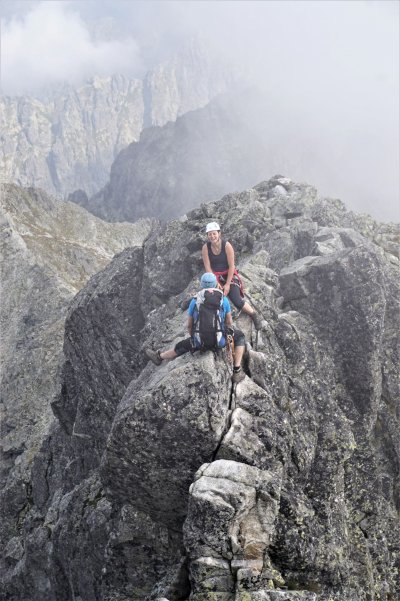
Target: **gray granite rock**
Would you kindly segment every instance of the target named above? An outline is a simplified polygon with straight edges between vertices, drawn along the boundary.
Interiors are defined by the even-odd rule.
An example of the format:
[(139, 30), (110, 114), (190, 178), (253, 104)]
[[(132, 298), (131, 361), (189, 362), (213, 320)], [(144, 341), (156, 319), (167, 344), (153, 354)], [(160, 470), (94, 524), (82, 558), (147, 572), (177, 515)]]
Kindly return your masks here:
[[(399, 588), (399, 417), (398, 360), (399, 355), (398, 266), (389, 242), (395, 242), (398, 230), (346, 212), (340, 203), (321, 200), (313, 189), (278, 176), (247, 191), (233, 194), (187, 213), (186, 218), (155, 228), (140, 250), (125, 251), (89, 283), (72, 304), (66, 328), (63, 392), (54, 407), (60, 420), (53, 424), (34, 461), (28, 496), (16, 486), (8, 489), (8, 501), (17, 517), (6, 541), (4, 598), (21, 601), (162, 599), (208, 601), (366, 601), (395, 599)], [(248, 316), (241, 314), (235, 322), (246, 334), (245, 379), (232, 388), (226, 355), (187, 355), (157, 367), (147, 364), (140, 351), (146, 346), (168, 349), (186, 335), (185, 316), (178, 303), (195, 289), (201, 270), (199, 255), (205, 223), (213, 218), (223, 223), (224, 235), (233, 242), (247, 297), (263, 317), (262, 329), (256, 333)]]
[[(102, 464), (102, 479), (110, 497), (128, 500), (135, 494), (137, 508), (148, 513), (153, 519), (175, 528), (181, 527), (187, 510), (188, 488), (199, 465), (212, 458), (225, 426), (230, 397), (230, 373), (222, 359), (216, 360), (211, 352), (197, 357), (186, 356), (178, 359), (171, 365), (165, 365), (158, 369), (148, 367), (139, 378), (132, 382), (120, 404), (108, 441)], [(143, 433), (143, 419), (147, 425)], [(145, 435), (146, 443), (142, 440), (141, 434)]]
[(4, 545), (11, 536), (19, 536), (21, 523), (32, 502), (47, 496), (47, 487), (41, 479), (33, 494), (30, 480), (33, 463), (44, 440), (50, 435), (54, 418), (50, 404), (59, 395), (64, 328), (68, 305), (73, 297), (92, 275), (101, 270), (110, 262), (113, 256), (128, 246), (140, 247), (151, 229), (151, 221), (143, 221), (137, 224), (109, 224), (103, 222), (75, 204), (59, 201), (40, 191), (5, 184), (1, 190), (1, 274), (2, 300), (0, 313), (1, 327), (2, 420), (1, 500), (2, 514), (1, 538)]
[(282, 583), (282, 577), (272, 569), (270, 565), (264, 565), (265, 552), (269, 545), (279, 507), (280, 490), (282, 479), (282, 466), (274, 471), (264, 470), (238, 462), (219, 459), (210, 464), (206, 464), (200, 468), (195, 477), (195, 482), (191, 485), (187, 519), (184, 528), (184, 540), (190, 563), (192, 599), (204, 599), (211, 590), (216, 599), (222, 595), (234, 599), (233, 592), (243, 590), (256, 581), (272, 580)]

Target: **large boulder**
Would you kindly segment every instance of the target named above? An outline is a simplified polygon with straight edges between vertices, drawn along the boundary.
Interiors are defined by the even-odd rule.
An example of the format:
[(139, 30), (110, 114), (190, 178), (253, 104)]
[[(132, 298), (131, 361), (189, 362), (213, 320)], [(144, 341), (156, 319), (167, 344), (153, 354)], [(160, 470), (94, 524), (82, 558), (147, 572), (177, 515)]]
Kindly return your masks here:
[(166, 365), (151, 374), (147, 367), (138, 379), (132, 382), (120, 404), (107, 445), (102, 464), (102, 478), (109, 495), (120, 500), (129, 500), (135, 495), (135, 506), (158, 521), (176, 528), (181, 526), (187, 511), (188, 489), (200, 464), (212, 459), (224, 432), (230, 400), (230, 374), (223, 360), (216, 360), (211, 352), (194, 358), (187, 356), (176, 360), (172, 366)]
[(190, 489), (190, 499), (187, 519), (184, 532), (185, 544), (190, 560), (190, 570), (192, 589), (191, 599), (204, 601), (210, 594), (211, 590), (214, 599), (234, 599), (234, 592), (238, 592), (241, 599), (241, 592), (255, 587), (255, 582), (275, 580), (282, 584), (282, 579), (264, 559), (266, 550), (270, 544), (279, 505), (282, 469), (275, 471), (263, 470), (235, 461), (217, 460), (210, 464), (206, 464), (200, 468)]

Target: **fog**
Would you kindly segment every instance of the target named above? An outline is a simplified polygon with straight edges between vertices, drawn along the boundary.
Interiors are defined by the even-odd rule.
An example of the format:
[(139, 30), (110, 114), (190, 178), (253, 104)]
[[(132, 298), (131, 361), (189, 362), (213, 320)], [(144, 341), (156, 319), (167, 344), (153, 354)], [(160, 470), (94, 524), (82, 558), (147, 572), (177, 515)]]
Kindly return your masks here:
[(378, 1), (290, 2), (131, 2), (117, 1), (96, 2), (2, 2), (2, 89), (5, 94), (36, 94), (41, 87), (64, 81), (77, 84), (94, 74), (106, 75), (118, 72), (133, 77), (142, 77), (147, 70), (172, 56), (190, 35), (201, 35), (215, 56), (227, 57), (237, 71), (261, 88), (265, 96), (265, 110), (259, 113), (260, 131), (271, 131), (271, 144), (276, 145), (282, 158), (282, 173), (294, 179), (302, 179), (317, 186), (322, 194), (341, 198), (349, 208), (371, 214), (379, 220), (399, 220), (399, 3)]

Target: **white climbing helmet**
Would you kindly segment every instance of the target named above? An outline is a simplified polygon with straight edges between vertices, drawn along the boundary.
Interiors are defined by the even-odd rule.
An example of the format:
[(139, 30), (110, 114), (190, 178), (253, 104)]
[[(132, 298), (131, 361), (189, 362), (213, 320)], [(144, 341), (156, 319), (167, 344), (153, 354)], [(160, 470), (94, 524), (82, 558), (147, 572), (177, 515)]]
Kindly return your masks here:
[(211, 222), (207, 224), (206, 229), (206, 233), (208, 233), (211, 231), (220, 231), (220, 227), (218, 223), (214, 222)]

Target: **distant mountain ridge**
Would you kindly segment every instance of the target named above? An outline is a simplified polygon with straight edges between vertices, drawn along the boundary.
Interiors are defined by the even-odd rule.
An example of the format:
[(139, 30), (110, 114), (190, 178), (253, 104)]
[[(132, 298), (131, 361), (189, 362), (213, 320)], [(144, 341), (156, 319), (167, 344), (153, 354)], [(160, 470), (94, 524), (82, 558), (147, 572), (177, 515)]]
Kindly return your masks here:
[(109, 221), (134, 221), (142, 217), (156, 217), (163, 220), (175, 218), (198, 206), (202, 202), (215, 199), (231, 191), (250, 187), (253, 181), (261, 180), (266, 172), (272, 175), (282, 163), (269, 138), (264, 126), (254, 122), (254, 116), (260, 113), (258, 95), (251, 91), (238, 91), (220, 95), (204, 107), (187, 113), (161, 127), (152, 127), (143, 131), (138, 142), (133, 143), (121, 151), (112, 165), (109, 183), (90, 199), (79, 193), (71, 195), (69, 199), (80, 204), (99, 217)]
[[(130, 144), (119, 153), (111, 167), (109, 183), (92, 196), (76, 191), (68, 198), (103, 219), (110, 221), (133, 221), (142, 217), (154, 217), (164, 220), (180, 217), (204, 202), (213, 200), (231, 192), (248, 188), (256, 181), (279, 174), (287, 174), (298, 181), (315, 181), (325, 196), (341, 198), (352, 210), (365, 213), (376, 191), (374, 179), (366, 177), (361, 181), (357, 174), (338, 168), (336, 148), (328, 143), (310, 139), (311, 132), (297, 130), (295, 120), (284, 122), (276, 112), (276, 106), (267, 93), (258, 87), (239, 83), (229, 91), (214, 98), (205, 106), (179, 116), (175, 121), (143, 130), (139, 140)], [(389, 210), (390, 198), (385, 198), (383, 204), (371, 206), (371, 214), (379, 221), (389, 217), (397, 222), (395, 211)], [(340, 196), (333, 192), (343, 189)]]
[(0, 102), (0, 133), (2, 142), (0, 161), (4, 182), (12, 182), (19, 185), (39, 187), (60, 197), (65, 197), (77, 189), (82, 189), (89, 195), (93, 194), (106, 184), (112, 162), (120, 150), (139, 138), (142, 128), (156, 125), (163, 125), (188, 111), (205, 105), (216, 95), (227, 90), (234, 79), (232, 72), (226, 66), (216, 62), (206, 48), (194, 40), (183, 51), (168, 62), (160, 65), (147, 73), (143, 80), (117, 75), (110, 77), (93, 77), (86, 85), (76, 88), (67, 85), (59, 94), (45, 100), (28, 97), (1, 97)]

